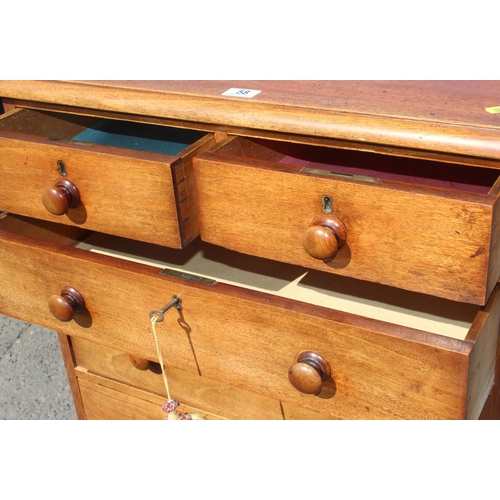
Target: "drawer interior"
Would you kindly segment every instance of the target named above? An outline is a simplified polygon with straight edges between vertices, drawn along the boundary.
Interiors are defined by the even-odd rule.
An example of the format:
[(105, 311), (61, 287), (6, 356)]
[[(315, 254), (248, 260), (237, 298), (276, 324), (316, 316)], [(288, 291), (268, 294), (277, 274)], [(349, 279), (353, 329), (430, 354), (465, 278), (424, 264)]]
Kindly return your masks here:
[(79, 244), (78, 248), (149, 265), (162, 269), (165, 274), (179, 275), (197, 282), (201, 278), (261, 292), (370, 318), (462, 340), (465, 338), (479, 310), (479, 306), (459, 303), (426, 295), (400, 290), (390, 287), (339, 276), (332, 277), (318, 271), (307, 271), (303, 268), (234, 252), (203, 242), (199, 238), (182, 251), (157, 246), (101, 234), (95, 233)]
[(272, 161), (294, 168), (298, 171), (310, 174), (335, 176), (341, 178), (371, 182), (388, 181), (435, 187), (472, 193), (487, 194), (492, 191), (499, 178), (500, 171), (492, 168), (473, 168), (456, 163), (395, 156), (365, 151), (352, 150), (297, 144), (267, 140), (237, 137), (217, 149), (216, 153), (258, 160)]
[(100, 233), (79, 230), (62, 225), (16, 216), (8, 215), (0, 219), (0, 230), (23, 234), (89, 251), (155, 267), (163, 274), (184, 278), (188, 281), (206, 284), (207, 289), (216, 282), (223, 283), (260, 292), (398, 325), (461, 340), (465, 339), (481, 306), (456, 302), (445, 299), (398, 289), (383, 285), (341, 276), (332, 276), (319, 271), (307, 270), (301, 267), (243, 254), (203, 242), (199, 237), (183, 250), (174, 249)]
[(102, 119), (71, 138), (71, 141), (104, 145), (163, 154), (174, 156), (180, 153), (190, 145), (202, 138), (205, 134), (199, 131), (160, 126), (150, 124), (136, 123), (106, 119)]
[(180, 129), (158, 125), (92, 117), (27, 109), (18, 109), (6, 115), (0, 120), (0, 130), (14, 132), (47, 138), (51, 140), (90, 146), (95, 145), (115, 147), (132, 150), (163, 154), (173, 156), (177, 155), (206, 135), (204, 132), (186, 129)]

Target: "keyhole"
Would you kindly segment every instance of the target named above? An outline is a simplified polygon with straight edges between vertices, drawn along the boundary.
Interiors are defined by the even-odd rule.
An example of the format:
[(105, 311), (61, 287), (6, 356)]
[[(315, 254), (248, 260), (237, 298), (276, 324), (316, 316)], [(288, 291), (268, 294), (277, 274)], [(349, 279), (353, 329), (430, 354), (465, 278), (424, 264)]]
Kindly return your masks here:
[(326, 195), (322, 198), (323, 213), (332, 213), (333, 209), (333, 202), (331, 197)]
[(57, 165), (58, 165), (58, 169), (60, 174), (65, 177), (67, 176), (67, 173), (65, 164), (62, 160), (58, 160)]

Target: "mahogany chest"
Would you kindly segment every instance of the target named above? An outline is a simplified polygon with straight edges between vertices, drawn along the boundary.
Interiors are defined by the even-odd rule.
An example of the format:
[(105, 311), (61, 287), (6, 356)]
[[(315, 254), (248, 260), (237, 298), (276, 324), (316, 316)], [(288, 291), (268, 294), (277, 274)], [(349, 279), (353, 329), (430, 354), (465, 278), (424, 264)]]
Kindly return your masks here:
[(497, 418), (499, 414), (498, 345), (500, 310), (499, 200), (500, 194), (500, 82), (389, 81), (364, 82), (328, 81), (171, 81), (1, 81), (0, 93), (5, 111), (0, 120), (0, 313), (57, 330), (79, 418), (86, 419), (162, 419), (167, 396), (180, 402), (179, 414), (194, 412), (210, 419), (458, 419)]

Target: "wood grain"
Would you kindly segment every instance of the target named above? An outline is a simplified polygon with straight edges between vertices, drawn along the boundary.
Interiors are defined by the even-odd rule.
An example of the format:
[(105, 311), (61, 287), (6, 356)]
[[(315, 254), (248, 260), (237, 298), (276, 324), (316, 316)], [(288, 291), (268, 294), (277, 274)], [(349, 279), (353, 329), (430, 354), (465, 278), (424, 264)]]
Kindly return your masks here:
[(63, 334), (58, 333), (58, 339), (68, 379), (69, 385), (71, 391), (76, 412), (78, 419), (82, 420), (86, 419), (86, 416), (81, 396), (80, 391), (75, 372), (75, 365), (76, 365), (72, 349), (72, 342), (71, 338)]
[[(461, 341), (263, 294), (220, 284), (209, 287), (159, 275), (154, 268), (10, 234), (4, 232), (0, 244), (0, 278), (3, 284), (0, 307), (3, 313), (34, 322), (72, 336), (79, 337), (156, 361), (156, 350), (150, 334), (149, 310), (160, 307), (175, 294), (182, 298), (182, 314), (173, 311), (159, 327), (160, 342), (166, 364), (235, 386), (336, 418), (463, 418), (466, 413), (466, 398), (469, 358), (474, 342)], [(304, 395), (295, 390), (288, 381), (288, 370), (298, 353), (309, 349), (324, 357), (331, 366), (333, 382), (325, 386), (321, 396)], [(48, 312), (47, 299), (63, 284), (80, 289), (89, 311), (68, 323), (60, 323)]]
[[(231, 196), (223, 188), (226, 163), (211, 180), (212, 197), (220, 196), (216, 225), (229, 233), (210, 231), (220, 242), (233, 245), (244, 232), (244, 250), (285, 245), (278, 254), (289, 259), (291, 244), (285, 236), (301, 236), (319, 208), (315, 198), (331, 187), (342, 202), (339, 210), (348, 228), (347, 264), (334, 272), (348, 276), (352, 263), (365, 279), (376, 281), (389, 277), (392, 285), (475, 303), (489, 303), (480, 310), (464, 342), (220, 284), (210, 290), (178, 279), (161, 277), (153, 269), (1, 232), (11, 222), (0, 220), (0, 311), (58, 330), (70, 380), (84, 416), (79, 389), (75, 389), (77, 373), (90, 418), (163, 418), (155, 391), (142, 390), (143, 381), (128, 380), (107, 354), (93, 361), (116, 374), (104, 377), (75, 366), (69, 341), (86, 341), (154, 360), (155, 353), (148, 330), (147, 312), (164, 304), (174, 293), (182, 296), (183, 312), (161, 324), (161, 345), (178, 391), (193, 394), (193, 402), (203, 401), (205, 392), (222, 391), (213, 408), (229, 405), (229, 412), (239, 419), (238, 406), (248, 400), (252, 415), (275, 419), (278, 401), (282, 418), (476, 418), (485, 402), (483, 418), (498, 418), (500, 405), (498, 342), (499, 291), (495, 288), (499, 275), (498, 181), (487, 197), (381, 185), (371, 192), (360, 184), (295, 183), (291, 190), (283, 178), (298, 175), (274, 164), (256, 180), (247, 162), (235, 162)], [(165, 179), (162, 159), (143, 153), (121, 154), (120, 165), (110, 159), (114, 152), (96, 146), (90, 155), (78, 145), (54, 149), (53, 132), (63, 141), (84, 123), (101, 116), (211, 131), (222, 141), (228, 133), (417, 158), (427, 158), (474, 167), (500, 168), (499, 116), (486, 113), (484, 107), (499, 105), (500, 83), (492, 81), (392, 82), (112, 81), (0, 81), (0, 94), (8, 112), (0, 121), (0, 147), (9, 154), (2, 167), (0, 211), (34, 204), (40, 192), (30, 191), (37, 182), (56, 179), (53, 155), (67, 154), (71, 173), (75, 161), (102, 161), (105, 172), (96, 184), (96, 196), (83, 213), (74, 213), (63, 221), (78, 230), (90, 227), (91, 215), (99, 220), (96, 230), (119, 233), (134, 213), (126, 237), (153, 241), (147, 231), (170, 216), (176, 223), (175, 241), (159, 243), (180, 247), (198, 234), (197, 201), (189, 152), (185, 158), (168, 162), (167, 197), (175, 199), (175, 207), (149, 206), (148, 194), (141, 190), (141, 182)], [(318, 396), (298, 394), (287, 381), (286, 371), (304, 348), (320, 352), (332, 366), (332, 377)], [(90, 308), (62, 327), (48, 312), (47, 298), (68, 284), (82, 290)], [(123, 158), (125, 176), (140, 196), (125, 204), (110, 169), (120, 169)], [(70, 111), (80, 115), (68, 126), (52, 115), (14, 111), (14, 106)], [(81, 235), (65, 236), (58, 228), (34, 225), (39, 236), (70, 245)], [(221, 97), (223, 91), (236, 86), (262, 90), (253, 100)], [(98, 167), (78, 173), (89, 187), (100, 174)], [(131, 169), (132, 163), (153, 174), (146, 178)], [(44, 137), (25, 145), (27, 131)], [(23, 232), (29, 235), (31, 223), (23, 224)], [(248, 195), (260, 191), (260, 202)], [(367, 250), (359, 261), (358, 249)], [(28, 215), (45, 217), (36, 210)], [(95, 213), (105, 211), (102, 221)]]
[(467, 406), (467, 411), (466, 418), (473, 419), (479, 418), (492, 387), (495, 381), (495, 367), (497, 363), (497, 349), (499, 338), (500, 306), (500, 287), (496, 287), (486, 307), (481, 310), (476, 317), (471, 327), (466, 339), (474, 342), (474, 348), (470, 355), (468, 383)]
[(11, 214), (7, 216), (0, 218), (0, 231), (4, 231), (13, 232), (17, 234), (25, 235), (51, 242), (59, 243), (63, 245), (71, 245), (75, 244), (89, 236), (91, 231), (74, 226), (68, 226), (52, 222), (28, 218)]
[[(193, 160), (199, 204), (200, 232), (203, 240), (240, 252), (332, 273), (475, 304), (485, 304), (500, 271), (496, 263), (490, 260), (490, 245), (497, 245), (498, 231), (492, 234), (493, 210), (497, 196), (468, 194), (421, 186), (417, 187), (388, 182), (367, 183), (303, 174), (282, 164), (206, 153)], [(322, 214), (322, 199), (324, 195), (331, 196), (334, 206), (333, 215), (346, 226), (347, 240), (334, 259), (327, 262), (313, 258), (304, 248), (302, 240), (312, 221)]]
[[(86, 414), (88, 420), (164, 420), (166, 415), (161, 408), (165, 399), (142, 391), (132, 389), (96, 376), (91, 377), (91, 381), (87, 380), (84, 375), (78, 378), (79, 387)], [(198, 410), (182, 404), (178, 409), (179, 412), (198, 412)], [(203, 413), (207, 420), (220, 419), (220, 417)]]
[[(227, 418), (252, 420), (259, 419), (274, 420), (283, 418), (279, 401), (264, 397), (254, 392), (231, 386), (222, 382), (201, 377), (198, 373), (182, 370), (172, 366), (167, 366), (166, 371), (172, 397), (183, 403), (214, 414), (223, 415)], [(153, 366), (149, 370), (141, 371), (133, 367), (128, 358), (127, 354), (121, 351), (90, 342), (77, 337), (73, 337), (72, 346), (76, 362), (80, 368), (94, 374), (126, 384), (165, 397), (166, 392), (159, 365)]]
[(17, 110), (13, 108), (0, 119), (0, 130), (40, 136), (50, 138), (69, 141), (70, 139), (98, 122), (98, 118), (94, 117), (86, 117), (48, 112), (41, 112), (29, 109)]
[[(0, 191), (2, 195), (2, 210), (22, 215), (123, 236), (180, 249), (198, 235), (198, 229), (194, 183), (192, 176), (191, 158), (198, 148), (208, 147), (213, 141), (212, 136), (207, 136), (177, 156), (148, 153), (103, 146), (60, 143), (38, 136), (2, 130), (0, 137), (2, 172), (0, 179)], [(43, 205), (41, 195), (47, 187), (52, 187), (60, 176), (58, 165), (59, 160), (64, 161), (69, 179), (80, 192), (80, 203), (63, 215), (53, 215)], [(15, 110), (21, 114), (27, 110)]]
[[(493, 81), (241, 81), (91, 81), (87, 82), (39, 81), (0, 81), (0, 96), (77, 107), (175, 119), (217, 125), (224, 131), (232, 132), (236, 129), (263, 130), (313, 137), (341, 139), (351, 141), (485, 158), (500, 160), (499, 127), (498, 116), (487, 113), (484, 108), (497, 105), (500, 83)], [(248, 88), (262, 90), (254, 99), (224, 97), (220, 94), (232, 87)]]
[(500, 343), (499, 341), (496, 353), (495, 373), (494, 378), (493, 386), (489, 394), (482, 411), (479, 419), (492, 420), (500, 420)]

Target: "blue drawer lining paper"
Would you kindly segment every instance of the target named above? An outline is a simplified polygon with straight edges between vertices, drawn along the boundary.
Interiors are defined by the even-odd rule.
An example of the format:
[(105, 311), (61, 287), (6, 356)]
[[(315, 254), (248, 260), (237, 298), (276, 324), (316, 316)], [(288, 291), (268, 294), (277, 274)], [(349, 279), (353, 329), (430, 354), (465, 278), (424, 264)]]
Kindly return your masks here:
[(177, 155), (187, 147), (195, 142), (204, 136), (204, 132), (145, 124), (110, 120), (100, 120), (96, 124), (73, 137), (73, 141), (92, 143), (129, 149), (143, 151), (158, 153), (169, 155)]

